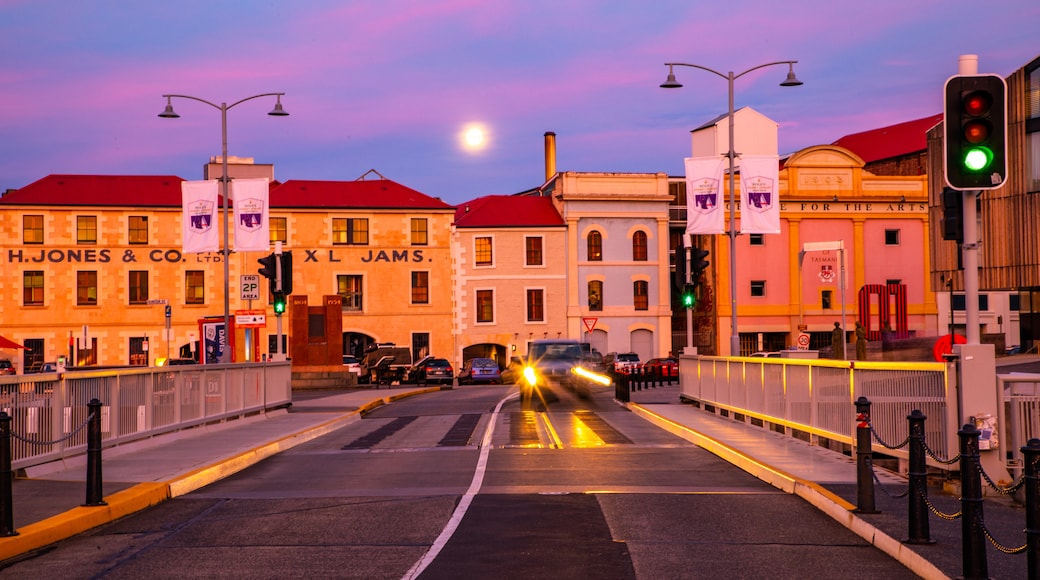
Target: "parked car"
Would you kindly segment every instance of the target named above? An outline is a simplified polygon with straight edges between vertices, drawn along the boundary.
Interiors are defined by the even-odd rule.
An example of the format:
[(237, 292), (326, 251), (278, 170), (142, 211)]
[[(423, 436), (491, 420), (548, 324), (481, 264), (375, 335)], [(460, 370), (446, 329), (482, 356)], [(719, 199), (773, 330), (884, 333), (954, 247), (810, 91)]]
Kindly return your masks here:
[(677, 359), (670, 357), (663, 357), (661, 358), (654, 358), (647, 361), (644, 365), (646, 372), (652, 374), (662, 377), (679, 377), (679, 364)]
[(460, 385), (481, 382), (496, 384), (501, 382), (502, 376), (497, 362), (489, 358), (475, 358), (465, 361), (458, 374), (458, 380)]
[(636, 370), (641, 364), (638, 354), (631, 352), (626, 353), (609, 353), (605, 356), (604, 361), (609, 372), (620, 373), (627, 373)]
[(193, 365), (198, 364), (196, 360), (192, 358), (171, 358), (166, 361), (166, 366), (189, 365)]
[(429, 383), (451, 385), (454, 381), (454, 370), (448, 360), (443, 358), (439, 358), (429, 357), (412, 367), (410, 374), (411, 381), (418, 384)]
[(0, 362), (0, 375), (16, 375), (17, 373), (16, 369), (10, 360), (2, 359)]
[(342, 363), (346, 368), (346, 370), (356, 375), (360, 375), (361, 371), (361, 365), (359, 360), (355, 357), (348, 355), (342, 355)]

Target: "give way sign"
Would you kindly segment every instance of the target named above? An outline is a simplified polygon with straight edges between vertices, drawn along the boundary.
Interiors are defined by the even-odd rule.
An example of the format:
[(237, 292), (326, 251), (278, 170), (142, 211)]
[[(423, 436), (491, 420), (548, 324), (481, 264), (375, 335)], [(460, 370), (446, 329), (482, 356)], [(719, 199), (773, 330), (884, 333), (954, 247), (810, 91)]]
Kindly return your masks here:
[(591, 333), (594, 329), (599, 318), (591, 317), (586, 317), (581, 319), (587, 332)]

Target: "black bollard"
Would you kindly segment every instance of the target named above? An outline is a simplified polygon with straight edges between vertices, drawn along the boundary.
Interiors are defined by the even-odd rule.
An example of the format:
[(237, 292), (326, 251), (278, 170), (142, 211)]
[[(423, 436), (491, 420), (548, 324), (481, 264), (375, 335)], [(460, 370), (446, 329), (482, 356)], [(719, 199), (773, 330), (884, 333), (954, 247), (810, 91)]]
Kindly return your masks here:
[(872, 437), (870, 427), (870, 401), (865, 397), (860, 396), (856, 402), (856, 419), (857, 423), (856, 436), (857, 482), (857, 508), (853, 511), (857, 513), (872, 514), (879, 513), (875, 506), (874, 484), (872, 466)]
[(626, 403), (630, 401), (630, 396), (631, 392), (629, 376), (627, 373), (617, 373), (616, 379), (620, 385), (621, 401)]
[(1029, 440), (1021, 449), (1024, 456), (1024, 477), (1026, 516), (1027, 578), (1040, 578), (1040, 439), (1033, 438)]
[(909, 464), (908, 468), (909, 484), (909, 511), (908, 538), (903, 542), (911, 544), (930, 544), (935, 542), (930, 539), (929, 516), (927, 501), (927, 471), (924, 438), (924, 428), (926, 417), (920, 410), (914, 410), (907, 417), (909, 424)]
[(14, 536), (18, 535), (13, 522), (13, 479), (11, 441), (11, 417), (5, 412), (0, 411), (0, 536)]
[(978, 462), (979, 456), (978, 444), (980, 433), (973, 423), (967, 423), (959, 430), (960, 448), (962, 547), (962, 576), (965, 580), (988, 579), (988, 567), (983, 527), (984, 517), (981, 480)]
[(103, 506), (108, 504), (102, 500), (103, 492), (102, 463), (101, 402), (95, 398), (88, 403), (89, 422), (87, 428), (88, 432), (87, 451), (86, 501), (84, 506)]

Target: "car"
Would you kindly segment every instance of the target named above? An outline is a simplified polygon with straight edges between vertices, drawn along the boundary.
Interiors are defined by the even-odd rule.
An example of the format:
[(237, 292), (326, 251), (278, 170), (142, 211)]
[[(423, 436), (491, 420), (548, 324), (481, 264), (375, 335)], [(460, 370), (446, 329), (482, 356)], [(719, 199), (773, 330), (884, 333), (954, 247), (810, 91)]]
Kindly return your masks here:
[(412, 368), (410, 375), (413, 382), (420, 384), (428, 383), (452, 385), (454, 381), (454, 370), (450, 363), (447, 359), (431, 357), (423, 360), (416, 366)]
[(17, 371), (16, 369), (10, 360), (2, 359), (0, 362), (0, 375), (16, 375)]
[(751, 357), (758, 358), (779, 358), (782, 356), (780, 352), (755, 352), (750, 355)]
[(192, 358), (172, 358), (167, 360), (165, 366), (189, 365), (193, 365), (198, 364), (196, 360)]
[(356, 357), (348, 355), (342, 355), (342, 364), (345, 366), (347, 371), (355, 374), (356, 375), (360, 375), (361, 371), (361, 367), (360, 362)]
[(648, 360), (644, 365), (646, 372), (650, 374), (655, 374), (660, 377), (679, 377), (679, 364), (677, 359), (670, 357), (662, 357)]
[(459, 384), (471, 384), (479, 382), (486, 382), (492, 384), (500, 383), (502, 379), (502, 375), (497, 362), (489, 358), (480, 358), (479, 357), (465, 361), (459, 372), (458, 377)]
[(608, 353), (604, 359), (607, 370), (614, 373), (628, 373), (638, 369), (641, 363), (638, 354), (631, 352), (626, 353)]
[(39, 362), (30, 367), (26, 372), (29, 373), (54, 373), (58, 371), (57, 364), (56, 362)]

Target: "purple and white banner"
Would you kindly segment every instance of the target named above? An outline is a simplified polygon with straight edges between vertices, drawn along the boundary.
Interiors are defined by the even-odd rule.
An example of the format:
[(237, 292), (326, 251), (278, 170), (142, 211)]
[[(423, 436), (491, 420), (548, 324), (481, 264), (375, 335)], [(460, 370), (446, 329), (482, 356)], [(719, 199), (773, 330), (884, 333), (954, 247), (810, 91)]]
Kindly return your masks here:
[(723, 157), (706, 157), (686, 158), (685, 163), (687, 188), (686, 193), (687, 221), (686, 234), (719, 234), (725, 232), (724, 206), (722, 186), (723, 182)]
[(740, 199), (740, 232), (751, 234), (780, 234), (780, 205), (778, 197), (779, 173), (779, 156), (759, 156), (743, 155), (740, 161), (741, 194)]
[(193, 253), (214, 252), (219, 250), (217, 210), (218, 204), (217, 182), (213, 180), (205, 181), (182, 181), (182, 211), (183, 253)]
[(235, 178), (230, 185), (232, 198), (234, 205), (234, 251), (266, 251), (270, 249), (269, 220), (269, 180), (265, 178), (246, 179), (242, 178)]

